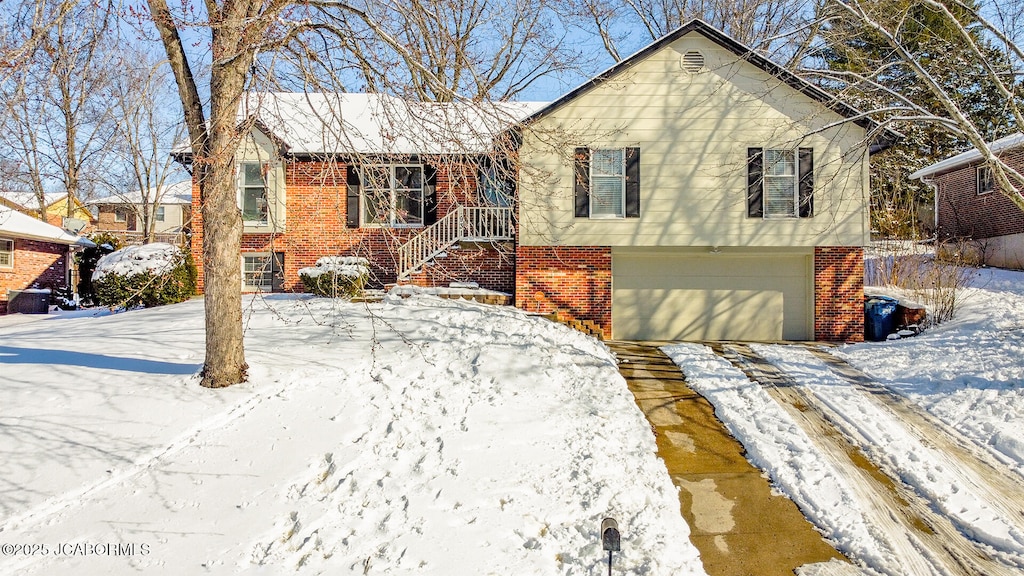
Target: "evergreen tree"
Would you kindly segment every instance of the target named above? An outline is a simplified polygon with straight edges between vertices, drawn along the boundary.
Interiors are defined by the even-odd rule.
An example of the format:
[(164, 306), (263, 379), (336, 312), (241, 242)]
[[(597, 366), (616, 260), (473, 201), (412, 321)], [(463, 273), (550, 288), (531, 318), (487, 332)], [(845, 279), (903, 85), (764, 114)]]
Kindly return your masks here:
[[(1007, 56), (984, 37), (974, 17), (973, 0), (963, 3), (941, 0), (949, 15), (920, 0), (856, 0), (862, 9), (893, 34), (891, 40), (850, 15), (840, 2), (826, 2), (819, 11), (819, 20), (827, 22), (820, 31), (821, 46), (812, 54), (825, 72), (821, 81), (863, 110), (878, 112), (875, 116), (906, 136), (896, 146), (874, 157), (871, 164), (872, 230), (885, 237), (908, 237), (917, 231), (917, 204), (929, 205), (933, 200), (933, 189), (907, 177), (915, 170), (971, 147), (966, 137), (949, 118), (941, 102), (893, 46), (893, 40), (906, 48), (928, 73), (951, 95), (959, 109), (971, 120), (988, 142), (1006, 135), (1015, 129), (1012, 115), (991, 74), (1003, 74), (1015, 86)], [(985, 59), (978, 58), (966, 45), (964, 32), (980, 47)]]

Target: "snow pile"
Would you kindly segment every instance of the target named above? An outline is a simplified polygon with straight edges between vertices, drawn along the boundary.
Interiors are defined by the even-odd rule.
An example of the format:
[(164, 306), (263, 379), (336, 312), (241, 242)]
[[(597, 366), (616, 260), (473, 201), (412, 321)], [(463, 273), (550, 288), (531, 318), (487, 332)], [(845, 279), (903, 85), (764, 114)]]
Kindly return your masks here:
[(918, 338), (892, 343), (869, 343), (843, 347), (837, 353), (892, 390), (906, 396), (995, 456), (1024, 476), (1024, 409), (1024, 307), (1024, 273), (994, 269), (982, 269), (976, 274), (972, 286), (964, 291), (961, 307), (953, 320), (933, 328)]
[(360, 257), (350, 257), (328, 256), (319, 258), (313, 267), (302, 268), (297, 272), (301, 276), (307, 276), (311, 278), (318, 278), (321, 274), (332, 273), (339, 276), (355, 278), (370, 275), (369, 263), (367, 259)]
[(114, 274), (127, 277), (148, 272), (159, 274), (168, 273), (182, 260), (183, 254), (177, 246), (165, 243), (151, 243), (143, 245), (129, 246), (103, 256), (98, 260), (92, 276), (93, 281), (98, 280), (109, 274)]
[(618, 519), (623, 551), (615, 557), (615, 574), (696, 575), (704, 573), (679, 510), (679, 501), (648, 427), (604, 345), (570, 329), (513, 309), (419, 295), (370, 305), (327, 299), (266, 295), (246, 302), (246, 350), (251, 382), (222, 390), (204, 390), (193, 379), (203, 357), (203, 305), (197, 301), (97, 318), (82, 317), (0, 327), (5, 384), (0, 390), (5, 419), (18, 424), (0, 438), (8, 494), (0, 503), (0, 530), (3, 542), (147, 544), (147, 552), (130, 555), (56, 555), (3, 558), (0, 574), (220, 573), (311, 574), (482, 574), (595, 575), (607, 570), (598, 530), (604, 516)]

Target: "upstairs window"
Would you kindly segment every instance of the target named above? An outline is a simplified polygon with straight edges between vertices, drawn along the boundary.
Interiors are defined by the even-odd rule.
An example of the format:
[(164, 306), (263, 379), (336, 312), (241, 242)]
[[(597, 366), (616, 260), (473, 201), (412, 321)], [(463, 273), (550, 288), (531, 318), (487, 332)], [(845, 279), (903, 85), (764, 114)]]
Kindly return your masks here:
[(14, 267), (14, 241), (9, 239), (0, 239), (0, 268), (4, 268), (9, 269)]
[(747, 189), (747, 205), (749, 217), (770, 219), (779, 218), (804, 218), (813, 216), (813, 152), (812, 148), (780, 149), (748, 148), (747, 163), (748, 170)]
[(391, 227), (416, 227), (424, 225), (424, 182), (422, 165), (372, 165), (363, 167), (361, 177), (363, 217), (363, 224)]
[(114, 213), (114, 221), (120, 223), (127, 222), (128, 213), (126, 209), (120, 208), (115, 208)]
[(575, 151), (575, 214), (576, 218), (609, 219), (638, 218), (640, 214), (640, 148), (591, 149), (578, 147)]
[(976, 171), (976, 190), (978, 195), (989, 194), (995, 190), (992, 168), (988, 166), (979, 166)]
[(590, 218), (625, 218), (625, 155), (623, 149), (597, 149), (591, 151), (590, 180), (591, 184), (590, 203)]
[(154, 217), (156, 222), (165, 222), (165, 206), (160, 206), (155, 209)]
[(241, 205), (243, 222), (247, 224), (266, 224), (268, 220), (268, 210), (267, 189), (264, 171), (261, 163), (246, 162), (242, 164), (241, 177), (240, 203)]

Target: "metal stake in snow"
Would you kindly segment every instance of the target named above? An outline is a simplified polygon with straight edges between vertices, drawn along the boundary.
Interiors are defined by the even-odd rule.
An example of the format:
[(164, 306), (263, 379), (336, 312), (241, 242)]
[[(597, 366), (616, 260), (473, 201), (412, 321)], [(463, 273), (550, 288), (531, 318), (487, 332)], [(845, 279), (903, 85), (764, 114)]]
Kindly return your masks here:
[(613, 553), (620, 551), (620, 534), (618, 528), (617, 521), (612, 518), (605, 518), (601, 524), (601, 530), (603, 549), (608, 551), (608, 574), (611, 576), (612, 572), (612, 563)]

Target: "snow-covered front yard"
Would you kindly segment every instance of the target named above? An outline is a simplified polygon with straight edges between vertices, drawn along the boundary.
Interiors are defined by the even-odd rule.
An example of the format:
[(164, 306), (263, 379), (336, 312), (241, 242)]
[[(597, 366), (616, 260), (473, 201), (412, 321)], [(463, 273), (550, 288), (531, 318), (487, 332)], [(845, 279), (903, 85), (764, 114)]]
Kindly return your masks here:
[[(704, 573), (678, 510), (677, 493), (656, 453), (653, 437), (605, 346), (572, 330), (514, 310), (421, 295), (369, 305), (302, 297), (276, 296), (249, 301), (245, 313), (250, 382), (220, 391), (201, 389), (195, 377), (203, 355), (202, 301), (105, 316), (82, 312), (0, 319), (0, 574), (501, 574), (607, 574), (607, 559), (597, 538), (602, 517), (615, 516), (623, 532), (623, 552), (615, 558), (615, 574), (696, 576)], [(976, 545), (1009, 575), (1024, 569), (1024, 495), (1024, 411), (1024, 273), (981, 270), (957, 320), (908, 340), (839, 347), (832, 350), (922, 415), (911, 419), (890, 396), (859, 391), (802, 346), (753, 346), (753, 350), (788, 375), (852, 445)], [(688, 344), (665, 348), (761, 466), (835, 545), (869, 574), (944, 574), (923, 536), (901, 528), (884, 505), (765, 389), (704, 346)], [(976, 482), (985, 469), (963, 463), (963, 452), (989, 462), (1006, 483)], [(817, 566), (809, 574), (850, 573)], [(950, 437), (958, 444), (954, 455), (941, 447)]]
[(255, 298), (244, 311), (250, 383), (222, 390), (201, 389), (195, 377), (203, 356), (202, 301), (99, 317), (86, 313), (0, 318), (0, 537), (2, 574), (189, 574), (250, 572), (264, 574), (603, 574), (607, 569), (598, 534), (603, 517), (616, 517), (623, 532), (622, 554), (615, 557), (616, 573), (660, 575), (704, 574), (679, 512), (677, 494), (660, 459), (650, 430), (605, 346), (568, 328), (511, 309), (419, 296), (366, 306), (304, 297)]

